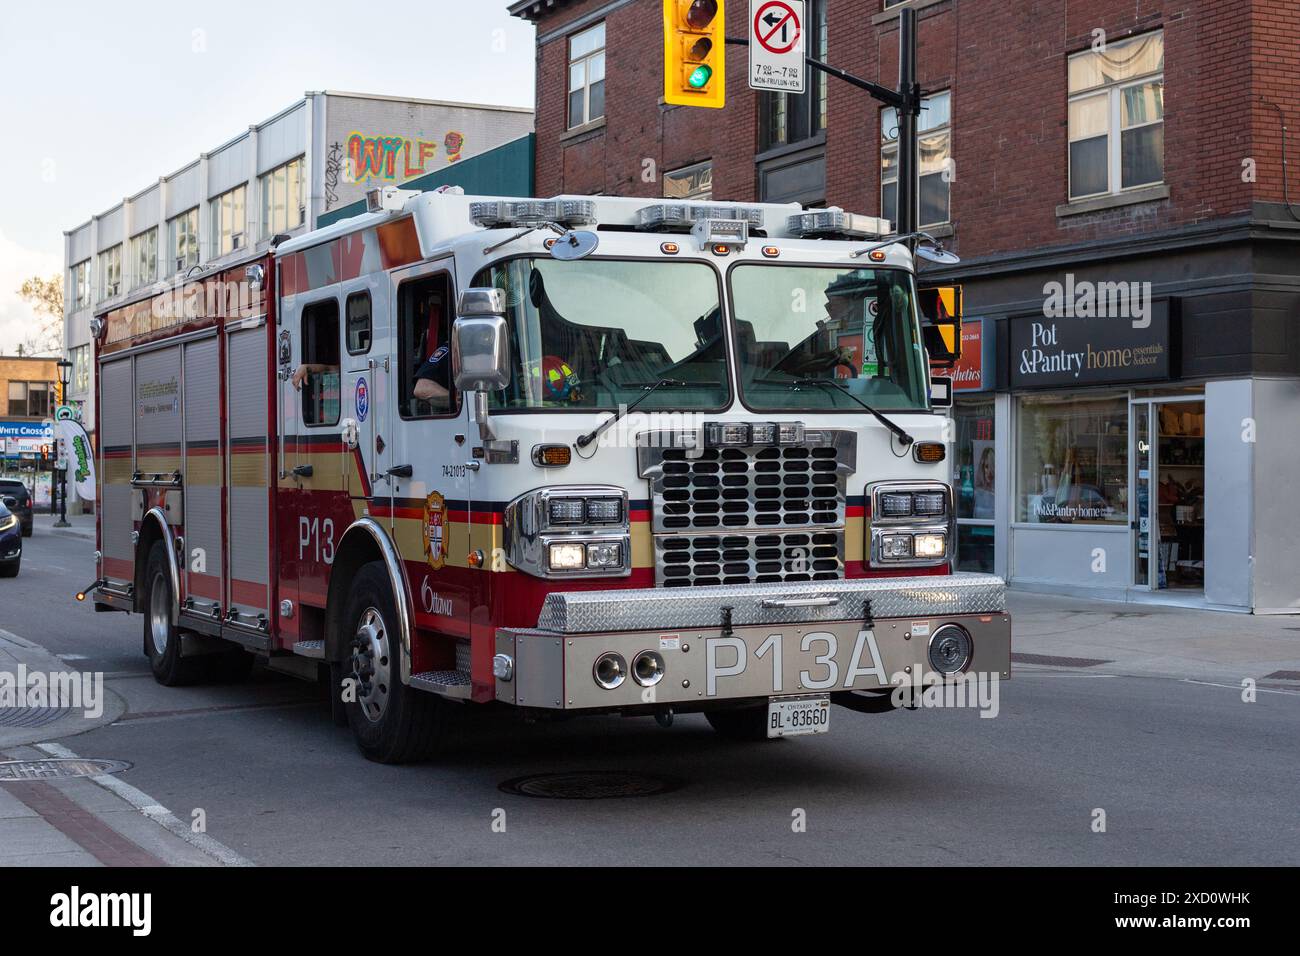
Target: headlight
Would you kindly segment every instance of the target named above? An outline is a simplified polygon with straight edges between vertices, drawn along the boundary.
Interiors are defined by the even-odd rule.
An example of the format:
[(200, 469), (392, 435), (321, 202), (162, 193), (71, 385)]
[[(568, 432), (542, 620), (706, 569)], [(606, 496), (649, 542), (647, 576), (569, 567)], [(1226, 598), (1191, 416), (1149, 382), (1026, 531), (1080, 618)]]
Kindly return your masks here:
[(913, 538), (911, 534), (893, 534), (881, 536), (880, 557), (886, 559), (905, 559), (913, 556)]
[(553, 543), (549, 545), (548, 556), (548, 566), (551, 571), (573, 571), (583, 569), (586, 565), (586, 547), (580, 543)]
[(941, 558), (946, 554), (947, 546), (947, 534), (935, 533), (919, 534), (914, 537), (913, 552), (917, 558)]
[(19, 520), (16, 516), (11, 514), (3, 518), (0, 518), (0, 532), (7, 531), (11, 529), (17, 525)]
[(620, 543), (591, 543), (586, 546), (586, 567), (595, 570), (605, 570), (619, 568), (622, 564), (622, 548)]
[(606, 485), (565, 485), (537, 489), (519, 496), (507, 505), (504, 518), (505, 556), (512, 567), (539, 577), (611, 577), (631, 574), (627, 494), (622, 487)]
[(941, 492), (924, 492), (916, 493), (913, 497), (913, 509), (915, 514), (921, 516), (943, 516), (946, 512), (947, 494)]
[(882, 493), (879, 497), (880, 517), (887, 518), (905, 517), (912, 515), (913, 503), (913, 497), (911, 493)]

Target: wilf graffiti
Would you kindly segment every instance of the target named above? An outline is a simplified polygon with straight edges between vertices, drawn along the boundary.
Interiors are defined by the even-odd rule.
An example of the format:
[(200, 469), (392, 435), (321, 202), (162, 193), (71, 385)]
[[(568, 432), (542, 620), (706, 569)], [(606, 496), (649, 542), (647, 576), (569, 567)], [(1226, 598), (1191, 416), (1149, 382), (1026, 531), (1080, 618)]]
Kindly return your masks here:
[[(361, 183), (373, 179), (404, 181), (430, 172), (430, 164), (437, 156), (439, 144), (434, 141), (397, 135), (369, 135), (354, 131), (348, 136), (346, 148), (351, 182)], [(463, 134), (453, 132), (447, 134), (442, 143), (448, 163), (459, 159), (464, 143)]]

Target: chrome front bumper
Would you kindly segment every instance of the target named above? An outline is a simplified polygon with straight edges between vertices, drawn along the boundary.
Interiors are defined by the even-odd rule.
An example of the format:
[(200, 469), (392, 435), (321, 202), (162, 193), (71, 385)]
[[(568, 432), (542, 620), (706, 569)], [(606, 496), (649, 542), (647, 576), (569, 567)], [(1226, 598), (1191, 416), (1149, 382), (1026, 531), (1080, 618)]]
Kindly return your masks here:
[[(971, 636), (972, 658), (964, 672), (1010, 677), (1010, 625), (1002, 579), (985, 575), (963, 574), (950, 576), (851, 580), (802, 584), (670, 589), (638, 589), (555, 593), (548, 596), (535, 629), (498, 629), (496, 641), (496, 699), (523, 707), (572, 710), (667, 705), (706, 706), (713, 702), (784, 695), (879, 689), (934, 672), (928, 662), (928, 640), (944, 623), (960, 624)], [(607, 653), (618, 653), (629, 667), (642, 651), (657, 652), (664, 662), (664, 677), (652, 686), (639, 685), (631, 674), (611, 690), (597, 685), (592, 673), (597, 659)]]

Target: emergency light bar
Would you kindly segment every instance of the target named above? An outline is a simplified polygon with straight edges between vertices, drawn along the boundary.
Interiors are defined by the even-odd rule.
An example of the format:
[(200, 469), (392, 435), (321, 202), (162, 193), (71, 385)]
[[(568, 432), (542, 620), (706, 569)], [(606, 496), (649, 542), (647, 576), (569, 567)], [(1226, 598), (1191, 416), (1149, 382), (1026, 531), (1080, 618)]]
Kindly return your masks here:
[(866, 239), (878, 238), (888, 235), (891, 230), (891, 223), (886, 219), (844, 212), (841, 208), (811, 211), (791, 216), (788, 221), (788, 230), (801, 238), (823, 237), (827, 238)]
[(640, 208), (637, 214), (637, 228), (642, 231), (691, 232), (698, 223), (710, 220), (743, 220), (749, 229), (763, 229), (763, 215), (761, 209), (739, 205), (730, 206), (720, 205), (703, 206), (680, 203), (661, 203)]
[(501, 200), (470, 203), (470, 220), (476, 225), (488, 228), (523, 226), (553, 222), (570, 228), (591, 225), (597, 222), (595, 201), (590, 200)]
[(690, 232), (699, 243), (702, 250), (711, 246), (716, 250), (735, 249), (744, 249), (748, 241), (748, 221), (741, 219), (706, 219), (696, 223)]

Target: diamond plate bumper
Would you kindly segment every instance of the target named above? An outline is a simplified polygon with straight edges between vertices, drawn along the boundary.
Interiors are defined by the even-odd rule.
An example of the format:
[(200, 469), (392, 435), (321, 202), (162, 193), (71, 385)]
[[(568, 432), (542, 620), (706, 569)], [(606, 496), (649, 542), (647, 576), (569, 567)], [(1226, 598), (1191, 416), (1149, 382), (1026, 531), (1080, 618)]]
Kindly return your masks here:
[(721, 620), (723, 607), (731, 607), (733, 626), (787, 624), (865, 620), (868, 600), (873, 618), (916, 618), (970, 614), (997, 614), (1006, 611), (1006, 584), (996, 576), (966, 573), (947, 576), (926, 576), (783, 584), (708, 587), (677, 590), (660, 588), (549, 593), (539, 616), (538, 630), (563, 634), (582, 634), (629, 630), (669, 629), (716, 626)]

